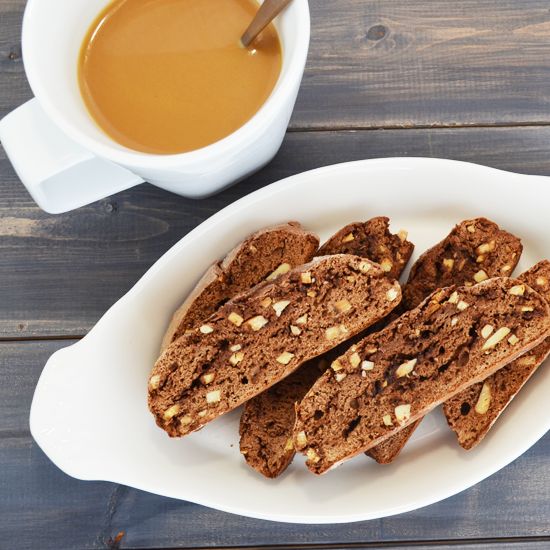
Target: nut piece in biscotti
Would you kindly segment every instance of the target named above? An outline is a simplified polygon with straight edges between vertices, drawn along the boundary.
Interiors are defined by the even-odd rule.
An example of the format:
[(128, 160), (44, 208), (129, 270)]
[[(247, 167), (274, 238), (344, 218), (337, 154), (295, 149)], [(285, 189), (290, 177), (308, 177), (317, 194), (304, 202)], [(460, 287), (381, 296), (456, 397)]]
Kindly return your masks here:
[[(328, 369), (307, 394), (298, 406), (294, 438), (296, 449), (308, 456), (307, 465), (315, 473), (320, 474), (361, 452), (368, 450), (422, 417), (435, 407), (473, 384), (483, 380), (503, 366), (542, 342), (550, 333), (550, 312), (547, 302), (526, 284), (523, 296), (516, 295), (512, 289), (522, 282), (514, 279), (495, 278), (470, 287), (446, 288), (435, 292), (416, 308), (408, 312), (379, 332), (368, 336), (335, 361), (338, 368)], [(487, 323), (495, 327), (492, 340), (484, 339), (480, 332)], [(529, 318), (518, 315), (517, 310), (525, 307), (533, 308)], [(508, 339), (513, 333), (519, 340), (513, 344)], [(356, 368), (356, 355), (360, 361)]]
[(291, 222), (257, 231), (234, 248), (224, 259), (209, 268), (174, 315), (163, 339), (161, 350), (165, 349), (170, 343), (189, 330), (197, 327), (227, 301), (237, 294), (250, 288), (266, 279), (271, 280), (297, 266), (310, 261), (314, 256), (319, 244), (319, 239), (315, 234), (304, 230), (298, 222)]
[[(230, 300), (198, 328), (175, 341), (165, 350), (154, 366), (149, 382), (149, 406), (159, 426), (172, 436), (182, 436), (194, 431), (270, 387), (296, 370), (300, 364), (329, 350), (379, 320), (399, 303), (401, 295), (398, 282), (389, 280), (378, 265), (365, 259), (349, 255), (334, 255), (316, 259), (281, 276), (273, 282), (265, 282)], [(299, 339), (291, 333), (291, 326), (301, 326), (301, 334)], [(350, 306), (341, 307), (344, 302)]]
[[(342, 344), (321, 357), (307, 362), (289, 376), (268, 390), (250, 400), (245, 404), (240, 423), (240, 449), (248, 464), (266, 477), (274, 478), (283, 473), (293, 459), (295, 453), (292, 442), (292, 436), (295, 420), (295, 402), (300, 401), (330, 363), (346, 349)], [(390, 234), (388, 217), (377, 217), (367, 221), (349, 224), (328, 239), (318, 252), (318, 256), (343, 253), (348, 253), (363, 257), (380, 264), (388, 277), (397, 279), (406, 265), (412, 253), (414, 245), (408, 241), (406, 232), (402, 230), (396, 235)], [(290, 326), (291, 333), (299, 338), (302, 331), (301, 323)]]
[(389, 229), (389, 217), (376, 217), (364, 222), (357, 222), (349, 224), (340, 230), (323, 244), (316, 255), (318, 256), (343, 253), (352, 254), (364, 257), (381, 265), (382, 269), (392, 278), (398, 279), (409, 260), (414, 249), (414, 245), (407, 239), (407, 233), (404, 229), (393, 235)]
[[(464, 221), (458, 224), (445, 239), (421, 255), (412, 267), (407, 283), (404, 288), (404, 296), (400, 309), (406, 310), (416, 306), (432, 292), (437, 289), (453, 285), (471, 285), (491, 277), (510, 276), (521, 256), (522, 246), (519, 239), (513, 235), (499, 228), (495, 223), (483, 218)], [(397, 457), (421, 421), (419, 420), (400, 432), (394, 437), (371, 449), (367, 454), (380, 463), (390, 463)]]
[(470, 286), (492, 277), (507, 277), (511, 275), (521, 256), (522, 248), (520, 240), (513, 235), (499, 228), (497, 224), (484, 218), (479, 218), (460, 222), (445, 239), (422, 254), (412, 267), (406, 284), (403, 290), (403, 308), (408, 309), (415, 307), (432, 292), (437, 289), (453, 285)]
[[(536, 370), (544, 361), (550, 352), (550, 338), (546, 340), (530, 351), (498, 371), (482, 382), (471, 386), (445, 403), (443, 409), (450, 427), (456, 434), (460, 445), (465, 449), (472, 449), (481, 441), (507, 406)], [(545, 260), (540, 262), (517, 278), (540, 293), (550, 303), (550, 262)], [(522, 305), (517, 311), (517, 316), (528, 318), (533, 314), (530, 305)], [(482, 330), (482, 336), (488, 339), (495, 334), (496, 327), (488, 324)], [(512, 345), (520, 345), (519, 337), (513, 332), (507, 335), (507, 342)], [(522, 284), (513, 289), (518, 296), (524, 295), (526, 289)]]

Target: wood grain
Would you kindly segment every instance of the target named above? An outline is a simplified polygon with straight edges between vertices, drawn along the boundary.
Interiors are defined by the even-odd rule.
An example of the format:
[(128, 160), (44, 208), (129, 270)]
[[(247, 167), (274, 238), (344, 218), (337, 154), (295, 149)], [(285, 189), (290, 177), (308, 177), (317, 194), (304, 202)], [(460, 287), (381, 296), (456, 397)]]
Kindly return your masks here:
[[(550, 11), (547, 0), (462, 0), (458, 2), (443, 0), (424, 0), (420, 2), (405, 0), (339, 0), (336, 8), (333, 0), (311, 0), (312, 36), (307, 68), (291, 126), (295, 128), (346, 128), (515, 124), (550, 122)], [(0, 97), (0, 117), (32, 96), (24, 75), (21, 59), (20, 30), (25, 0), (0, 0), (0, 78), (2, 82)]]
[(279, 154), (267, 168), (243, 182), (207, 200), (197, 201), (181, 198), (146, 184), (64, 215), (52, 216), (39, 210), (18, 180), (4, 154), (0, 149), (0, 281), (0, 338), (21, 338), (83, 335), (109, 307), (121, 297), (158, 258), (190, 230), (224, 206), (254, 190), (286, 176), (325, 164), (362, 158), (396, 156), (427, 156), (455, 158), (526, 173), (550, 174), (550, 127), (438, 130), (403, 130), (289, 133)]
[[(17, 541), (17, 548), (63, 549), (103, 548), (123, 530), (122, 548), (185, 548), (265, 546), (332, 545), (359, 545), (389, 542), (467, 540), (519, 537), (550, 537), (549, 513), (550, 478), (546, 474), (550, 467), (550, 434), (519, 459), (487, 480), (452, 498), (415, 512), (373, 521), (341, 525), (306, 526), (275, 523), (249, 519), (208, 509), (194, 504), (156, 496), (133, 489), (103, 482), (83, 482), (68, 477), (53, 465), (31, 439), (28, 430), (28, 413), (34, 387), (43, 366), (50, 354), (72, 341), (47, 341), (43, 342), (0, 342), (0, 501), (0, 541)], [(482, 550), (495, 547), (484, 543), (472, 548)], [(525, 542), (510, 546), (504, 550), (519, 550)], [(534, 545), (535, 550), (546, 547)]]

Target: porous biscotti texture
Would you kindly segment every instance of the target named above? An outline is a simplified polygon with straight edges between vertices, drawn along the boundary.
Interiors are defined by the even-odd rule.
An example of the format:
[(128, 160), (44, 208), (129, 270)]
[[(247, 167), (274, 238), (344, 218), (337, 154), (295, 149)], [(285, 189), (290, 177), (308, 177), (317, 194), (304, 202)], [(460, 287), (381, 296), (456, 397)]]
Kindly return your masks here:
[[(240, 449), (248, 465), (267, 477), (273, 478), (283, 473), (292, 460), (295, 454), (292, 443), (292, 436), (295, 420), (295, 403), (301, 400), (329, 363), (341, 353), (336, 347), (322, 357), (307, 362), (291, 375), (245, 404), (240, 424)], [(389, 229), (389, 217), (377, 217), (364, 222), (358, 222), (347, 225), (330, 238), (318, 251), (318, 256), (345, 253), (357, 255), (379, 263), (388, 277), (398, 279), (411, 256), (414, 246), (408, 239), (404, 229), (393, 235)]]
[[(550, 352), (550, 339), (546, 339), (544, 342), (503, 368), (498, 371), (481, 383), (473, 385), (446, 402), (442, 407), (450, 427), (456, 434), (460, 445), (465, 449), (470, 449), (476, 446), (481, 441), (504, 410), (536, 370), (547, 357)], [(550, 303), (550, 263), (545, 259), (517, 278), (541, 294)], [(486, 334), (492, 333), (492, 329), (486, 328)], [(523, 314), (530, 314), (528, 309)]]
[(518, 262), (522, 251), (521, 241), (513, 235), (499, 228), (497, 224), (483, 217), (460, 222), (444, 240), (422, 254), (412, 267), (406, 284), (403, 290), (403, 308), (408, 309), (415, 307), (436, 289), (454, 285), (471, 285), (492, 277), (510, 276)]
[(392, 234), (389, 229), (389, 217), (376, 217), (364, 222), (356, 222), (349, 224), (340, 230), (323, 244), (317, 253), (316, 256), (346, 253), (364, 257), (379, 264), (389, 277), (398, 279), (409, 260), (414, 249), (414, 245), (407, 239), (407, 231), (401, 230), (396, 234)]
[(295, 421), (295, 403), (301, 400), (328, 366), (328, 362), (324, 359), (314, 359), (307, 362), (285, 379), (258, 395), (246, 403), (240, 421), (240, 451), (249, 465), (267, 478), (274, 478), (280, 475), (290, 464), (295, 454), (292, 438), (292, 434)]
[[(307, 466), (317, 475), (361, 452), (368, 450), (422, 417), (435, 407), (475, 383), (481, 381), (503, 366), (537, 345), (550, 334), (550, 314), (547, 302), (528, 286), (515, 279), (495, 278), (471, 287), (446, 288), (435, 292), (416, 308), (406, 313), (383, 330), (365, 338), (337, 359), (306, 395), (297, 408), (297, 419), (294, 435), (295, 448), (307, 456)], [(484, 338), (484, 327), (489, 324), (496, 328), (490, 337)], [(521, 295), (517, 290), (518, 286), (524, 289)]]
[(161, 351), (188, 330), (195, 328), (227, 301), (234, 296), (254, 286), (267, 278), (273, 278), (309, 261), (314, 257), (319, 245), (319, 240), (316, 234), (304, 230), (298, 222), (290, 222), (261, 230), (253, 234), (227, 254), (223, 261), (216, 263), (209, 268), (180, 307), (175, 313), (162, 342)]
[(208, 422), (238, 406), (292, 373), (302, 363), (325, 352), (379, 320), (398, 304), (401, 296), (399, 284), (388, 279), (378, 265), (365, 259), (349, 255), (335, 255), (316, 259), (281, 276), (272, 283), (265, 282), (231, 299), (198, 328), (182, 336), (166, 349), (156, 363), (149, 381), (149, 406), (160, 426), (172, 436), (181, 436), (201, 428)]
[[(400, 307), (402, 311), (415, 307), (433, 291), (447, 286), (469, 284), (493, 277), (510, 276), (521, 256), (522, 248), (520, 240), (513, 235), (499, 228), (497, 224), (484, 218), (461, 221), (445, 239), (425, 252), (412, 266), (407, 283), (403, 289), (404, 297)], [(366, 453), (380, 464), (390, 463), (397, 457), (420, 423), (421, 419)]]

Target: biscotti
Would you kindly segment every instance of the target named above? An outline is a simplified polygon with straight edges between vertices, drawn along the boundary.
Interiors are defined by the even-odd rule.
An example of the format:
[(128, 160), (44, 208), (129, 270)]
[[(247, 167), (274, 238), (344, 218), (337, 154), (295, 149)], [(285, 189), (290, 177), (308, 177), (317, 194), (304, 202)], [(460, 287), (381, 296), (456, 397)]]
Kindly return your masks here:
[(396, 234), (392, 234), (389, 229), (389, 217), (376, 217), (364, 222), (356, 222), (346, 225), (323, 244), (316, 255), (318, 256), (343, 253), (357, 255), (378, 263), (390, 278), (398, 279), (413, 253), (414, 245), (407, 238), (406, 230), (401, 230)]
[(436, 289), (458, 284), (468, 286), (492, 277), (511, 275), (521, 255), (522, 247), (520, 239), (501, 229), (493, 222), (483, 217), (460, 222), (444, 240), (422, 254), (412, 267), (407, 282), (404, 287), (402, 308), (409, 309), (415, 307)]
[(201, 428), (208, 422), (240, 405), (292, 373), (300, 364), (327, 351), (382, 318), (399, 303), (401, 295), (399, 283), (387, 279), (379, 266), (365, 259), (349, 255), (324, 256), (291, 271), (272, 282), (265, 282), (231, 299), (198, 328), (182, 336), (166, 349), (156, 363), (149, 381), (149, 406), (159, 425), (172, 436), (181, 436)]
[(240, 437), (240, 451), (249, 465), (264, 476), (270, 478), (274, 478), (280, 475), (290, 464), (295, 454), (292, 438), (292, 434), (295, 421), (295, 403), (301, 400), (329, 364), (323, 359), (314, 359), (307, 362), (286, 378), (255, 397), (246, 403), (240, 421), (239, 431)]
[[(435, 292), (416, 308), (408, 312), (381, 331), (365, 338), (332, 363), (331, 368), (320, 378), (298, 406), (294, 438), (295, 448), (307, 456), (307, 467), (319, 475), (343, 461), (371, 448), (428, 413), (432, 409), (472, 384), (483, 380), (500, 368), (540, 343), (550, 334), (550, 312), (547, 302), (528, 286), (515, 279), (495, 278), (470, 287), (446, 288)], [(495, 327), (491, 335), (485, 334), (487, 324)]]
[[(463, 221), (456, 225), (448, 236), (439, 243), (424, 253), (412, 266), (407, 283), (404, 288), (404, 298), (400, 307), (402, 311), (413, 308), (436, 289), (454, 285), (471, 284), (493, 277), (511, 275), (521, 256), (522, 248), (520, 240), (513, 235), (501, 229), (493, 222), (484, 218)], [(386, 464), (392, 462), (399, 454), (420, 423), (421, 419), (379, 445), (372, 448), (367, 454), (379, 463)]]
[[(340, 354), (337, 347), (321, 357), (307, 362), (289, 376), (266, 391), (250, 400), (245, 404), (240, 423), (240, 450), (248, 464), (266, 477), (277, 477), (288, 467), (295, 454), (292, 443), (292, 434), (295, 421), (295, 402), (300, 401), (317, 379), (324, 371), (329, 362)], [(379, 264), (390, 278), (398, 278), (405, 267), (414, 249), (414, 245), (408, 241), (406, 232), (402, 230), (397, 234), (392, 234), (389, 229), (389, 217), (377, 217), (364, 222), (356, 222), (347, 225), (330, 238), (318, 251), (318, 256), (345, 253), (364, 257)]]
[[(456, 434), (460, 445), (467, 450), (474, 447), (481, 441), (504, 410), (536, 370), (547, 357), (550, 352), (550, 337), (530, 351), (498, 371), (481, 383), (473, 385), (446, 402), (443, 406), (443, 410), (449, 425)], [(539, 292), (546, 300), (550, 302), (550, 263), (546, 260), (537, 264), (517, 278)], [(493, 331), (487, 327), (486, 334)], [(528, 307), (524, 314), (529, 313)]]
[(319, 240), (316, 234), (304, 230), (298, 222), (291, 222), (260, 230), (235, 247), (222, 261), (214, 264), (207, 270), (194, 289), (175, 313), (163, 339), (161, 350), (165, 349), (170, 343), (189, 330), (195, 328), (233, 296), (247, 290), (267, 278), (271, 279), (311, 260), (319, 247)]

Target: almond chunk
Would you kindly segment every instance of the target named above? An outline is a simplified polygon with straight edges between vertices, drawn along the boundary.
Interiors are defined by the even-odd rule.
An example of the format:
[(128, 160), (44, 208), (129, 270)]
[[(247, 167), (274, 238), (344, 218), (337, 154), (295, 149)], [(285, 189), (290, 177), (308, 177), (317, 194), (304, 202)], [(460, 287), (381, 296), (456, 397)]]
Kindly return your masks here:
[(149, 387), (152, 389), (158, 389), (158, 388), (160, 384), (160, 375), (152, 375), (149, 381)]
[(482, 350), (485, 351), (495, 347), (498, 343), (504, 339), (510, 333), (510, 329), (507, 327), (501, 327), (491, 336), (486, 341), (482, 347)]
[(514, 334), (511, 334), (509, 338), (508, 339), (508, 343), (509, 341), (510, 345), (516, 345), (520, 341), (518, 337)]
[(238, 352), (233, 354), (232, 354), (230, 358), (229, 359), (230, 364), (234, 366), (235, 366), (244, 359), (244, 355), (242, 352)]
[(418, 359), (414, 358), (403, 363), (399, 366), (395, 373), (397, 377), (402, 377), (407, 375), (411, 373), (416, 365), (417, 364), (417, 360)]
[(354, 241), (355, 237), (354, 237), (353, 233), (350, 233), (345, 236), (344, 237), (341, 242), (344, 243), (350, 242)]
[(348, 332), (347, 328), (343, 325), (338, 325), (340, 326), (329, 327), (329, 328), (325, 330), (325, 336), (327, 340), (333, 340), (338, 338), (343, 335), (348, 333)]
[(230, 351), (235, 352), (239, 351), (243, 347), (239, 344), (235, 344), (235, 345), (230, 346)]
[(535, 355), (530, 355), (528, 356), (523, 356), (521, 357), (517, 360), (519, 365), (526, 366), (530, 366), (534, 365), (537, 361), (537, 359)]
[(212, 373), (206, 373), (200, 377), (201, 382), (205, 385), (207, 385), (213, 381), (215, 377), (216, 376)]
[(483, 385), (475, 407), (475, 412), (482, 415), (488, 411), (490, 405), (491, 399), (491, 391), (490, 386), (485, 382)]
[(494, 240), (492, 240), (488, 243), (484, 243), (478, 246), (476, 250), (477, 254), (485, 254), (489, 252), (492, 252), (495, 248), (495, 244), (496, 244)]
[(250, 319), (246, 322), (250, 327), (253, 331), (258, 331), (264, 327), (268, 322), (268, 320), (264, 317), (261, 314)]
[(290, 301), (286, 300), (282, 300), (277, 302), (272, 306), (276, 313), (276, 316), (280, 318), (281, 314), (284, 310), (290, 303)]
[(342, 380), (346, 378), (347, 374), (345, 373), (336, 373), (335, 376), (335, 378), (337, 382), (341, 382)]
[(403, 425), (410, 419), (411, 413), (411, 404), (403, 404), (395, 407), (395, 414), (397, 422), (401, 425)]
[(292, 334), (296, 336), (300, 335), (302, 331), (300, 328), (294, 325), (290, 325), (290, 329)]
[(488, 279), (489, 278), (487, 274), (484, 270), (479, 270), (479, 271), (475, 273), (473, 277), (476, 282), (478, 283)]
[(393, 422), (391, 417), (388, 413), (387, 415), (384, 415), (382, 420), (383, 420), (384, 425), (389, 426), (393, 426)]
[(393, 267), (393, 263), (388, 259), (383, 259), (380, 264), (381, 267), (384, 272), (389, 272), (391, 271)]
[(205, 325), (207, 324), (203, 325), (199, 328), (199, 329), (202, 334), (209, 334), (213, 332), (215, 330), (209, 325)]
[(522, 306), (521, 309), (522, 312), (530, 312), (534, 311), (534, 307), (532, 306)]
[(336, 372), (343, 370), (344, 367), (343, 366), (338, 359), (335, 359), (331, 364), (331, 368)]
[(451, 271), (453, 268), (455, 261), (454, 259), (446, 258), (444, 259), (443, 260), (443, 265), (447, 270)]
[(303, 284), (311, 284), (314, 280), (312, 277), (310, 272), (304, 272), (303, 274), (302, 272), (300, 277)]
[(296, 436), (296, 441), (299, 447), (303, 447), (303, 446), (307, 445), (307, 439), (306, 435), (304, 431), (300, 431)]
[(238, 327), (240, 327), (244, 321), (243, 317), (242, 317), (238, 314), (234, 312), (231, 312), (228, 317), (229, 321), (234, 324)]
[(163, 414), (163, 418), (168, 421), (178, 414), (180, 410), (180, 405), (176, 404), (168, 408)]
[[(360, 271), (363, 273), (367, 273), (371, 268), (372, 267), (370, 263), (368, 262), (362, 262), (359, 266)], [(351, 282), (353, 282), (352, 280)]]
[(485, 339), (486, 339), (493, 333), (494, 329), (493, 325), (487, 324), (481, 329), (481, 336)]
[(192, 419), (190, 416), (186, 415), (180, 418), (180, 424), (183, 426), (187, 426), (191, 424), (192, 423)]
[(313, 463), (316, 463), (320, 461), (320, 458), (316, 452), (313, 448), (309, 448), (306, 453), (307, 459), (309, 461)]
[(342, 313), (346, 313), (350, 311), (352, 309), (352, 305), (351, 304), (347, 299), (344, 299), (339, 301), (334, 304), (336, 309), (340, 312)]
[(545, 277), (539, 276), (536, 280), (536, 285), (539, 286), (546, 286), (548, 282), (548, 281)]
[(281, 364), (285, 365), (289, 364), (292, 359), (294, 358), (294, 354), (286, 351), (277, 357), (276, 361)]
[(510, 288), (509, 293), (510, 294), (516, 296), (523, 296), (525, 292), (525, 285), (521, 284), (522, 285), (516, 285)]
[(408, 231), (404, 229), (400, 229), (397, 234), (401, 242), (405, 242), (408, 236)]
[(359, 354), (356, 352), (355, 352), (350, 356), (349, 361), (352, 367), (357, 368), (361, 364), (361, 360)]
[(281, 275), (285, 274), (290, 271), (291, 267), (289, 263), (283, 263), (277, 267), (266, 279), (268, 281), (272, 281), (274, 280)]
[(459, 296), (457, 292), (455, 290), (451, 295), (448, 300), (449, 303), (453, 304), (457, 304), (459, 300)]
[(269, 307), (272, 303), (272, 299), (269, 297), (265, 297), (260, 303), (261, 306), (265, 308)]
[(459, 311), (463, 311), (469, 307), (469, 304), (462, 300), (458, 302), (457, 307), (457, 308)]
[(305, 314), (296, 319), (296, 324), (303, 325), (304, 325), (307, 323), (308, 319), (308, 314)]
[(208, 404), (218, 403), (221, 399), (221, 391), (219, 390), (214, 390), (212, 391), (207, 393), (206, 396), (206, 400)]
[(373, 370), (374, 366), (374, 362), (366, 360), (364, 360), (361, 364), (361, 369), (364, 371), (368, 371)]
[(294, 450), (294, 444), (292, 438), (288, 438), (284, 449), (285, 452), (289, 452)]
[(398, 294), (398, 292), (395, 288), (391, 288), (387, 291), (386, 296), (387, 300), (389, 301), (393, 301), (397, 298)]

